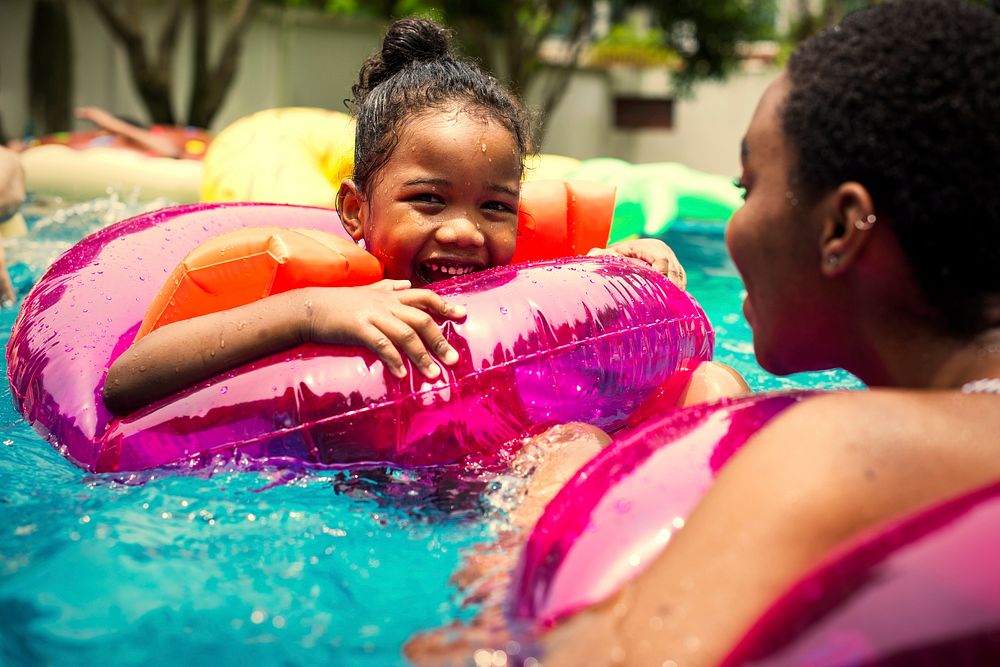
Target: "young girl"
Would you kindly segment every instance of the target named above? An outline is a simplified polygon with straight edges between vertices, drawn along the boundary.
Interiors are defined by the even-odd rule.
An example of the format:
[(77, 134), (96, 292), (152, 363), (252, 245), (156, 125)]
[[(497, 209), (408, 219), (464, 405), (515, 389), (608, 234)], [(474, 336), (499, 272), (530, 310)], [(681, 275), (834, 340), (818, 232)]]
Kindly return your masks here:
[[(363, 345), (375, 351), (395, 376), (405, 376), (404, 354), (431, 380), (440, 375), (439, 363), (454, 364), (459, 356), (445, 339), (433, 316), (460, 320), (465, 311), (422, 287), (446, 278), (509, 263), (514, 254), (523, 161), (531, 145), (527, 114), (516, 98), (493, 78), (452, 52), (447, 31), (433, 22), (406, 18), (389, 27), (381, 52), (366, 60), (353, 91), (357, 121), (354, 177), (341, 184), (337, 209), (348, 233), (384, 264), (386, 279), (368, 287), (304, 288), (273, 295), (247, 305), (170, 324), (141, 339), (112, 365), (105, 383), (103, 400), (113, 413), (124, 414), (244, 363), (304, 343)], [(648, 263), (683, 286), (683, 274), (670, 248), (656, 239), (623, 242), (606, 251)]]

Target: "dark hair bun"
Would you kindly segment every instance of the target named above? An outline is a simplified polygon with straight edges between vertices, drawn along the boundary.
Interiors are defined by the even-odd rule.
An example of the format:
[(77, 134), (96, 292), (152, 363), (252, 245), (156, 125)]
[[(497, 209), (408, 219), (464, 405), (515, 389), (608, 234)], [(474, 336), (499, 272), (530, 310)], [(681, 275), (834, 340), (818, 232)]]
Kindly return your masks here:
[(396, 21), (389, 27), (384, 38), (381, 51), (369, 57), (361, 67), (358, 83), (352, 87), (353, 101), (357, 106), (369, 91), (414, 62), (429, 61), (451, 57), (452, 53), (450, 31), (434, 22), (423, 19), (408, 18)]

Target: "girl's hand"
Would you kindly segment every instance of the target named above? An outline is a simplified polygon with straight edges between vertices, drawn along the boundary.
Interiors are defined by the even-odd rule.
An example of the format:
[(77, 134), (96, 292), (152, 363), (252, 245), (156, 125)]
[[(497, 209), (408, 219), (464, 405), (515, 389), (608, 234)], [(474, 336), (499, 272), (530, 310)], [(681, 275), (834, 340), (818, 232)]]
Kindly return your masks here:
[(442, 372), (435, 358), (448, 365), (456, 363), (459, 357), (457, 351), (447, 342), (432, 315), (460, 321), (466, 314), (464, 307), (449, 303), (432, 291), (423, 289), (410, 289), (410, 281), (384, 280), (371, 286), (342, 288), (310, 288), (306, 303), (308, 321), (304, 340), (317, 343), (362, 345), (376, 353), (394, 376), (401, 378), (406, 375), (402, 354), (406, 354), (427, 378), (436, 379)]
[(647, 238), (623, 240), (604, 249), (595, 248), (588, 252), (588, 256), (613, 255), (634, 259), (648, 265), (653, 269), (659, 272), (681, 289), (686, 289), (686, 273), (671, 248), (659, 239)]

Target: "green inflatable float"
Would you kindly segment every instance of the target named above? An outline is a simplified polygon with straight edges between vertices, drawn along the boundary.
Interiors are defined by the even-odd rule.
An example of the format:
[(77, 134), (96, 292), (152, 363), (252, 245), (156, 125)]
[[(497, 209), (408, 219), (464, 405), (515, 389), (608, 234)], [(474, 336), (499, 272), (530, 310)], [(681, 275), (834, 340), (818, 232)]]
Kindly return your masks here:
[(633, 164), (616, 158), (596, 158), (581, 161), (558, 155), (539, 155), (526, 164), (526, 179), (531, 180), (553, 178), (596, 181), (616, 185), (617, 195), (610, 242), (641, 236), (650, 237), (661, 237), (676, 220), (725, 222), (742, 204), (740, 192), (728, 178), (698, 171), (677, 163)]

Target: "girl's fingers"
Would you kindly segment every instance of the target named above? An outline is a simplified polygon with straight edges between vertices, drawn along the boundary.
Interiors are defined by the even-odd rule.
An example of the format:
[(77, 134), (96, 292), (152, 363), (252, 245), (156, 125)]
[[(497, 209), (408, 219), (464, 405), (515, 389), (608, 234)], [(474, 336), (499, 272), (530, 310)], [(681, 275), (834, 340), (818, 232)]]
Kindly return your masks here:
[(390, 338), (379, 328), (372, 324), (367, 324), (358, 335), (359, 342), (373, 351), (378, 355), (389, 370), (396, 378), (404, 378), (407, 373), (402, 357)]
[[(421, 336), (416, 329), (404, 320), (394, 316), (388, 316), (372, 322), (397, 349), (407, 356), (418, 369), (429, 379), (435, 379), (442, 373), (440, 368), (428, 350)], [(425, 317), (430, 318), (426, 313), (420, 313)]]
[(432, 351), (435, 357), (448, 365), (456, 363), (459, 358), (458, 352), (448, 343), (439, 326), (429, 314), (417, 308), (408, 308), (398, 312), (397, 316), (417, 333), (426, 349)]
[(447, 318), (456, 320), (464, 318), (467, 314), (466, 309), (461, 305), (449, 302), (439, 295), (429, 290), (414, 289), (408, 291), (407, 295), (401, 295), (400, 301), (406, 305), (421, 309), (427, 312), (435, 313)]
[(369, 286), (376, 289), (388, 291), (397, 291), (406, 290), (411, 287), (411, 282), (408, 280), (383, 279)]

